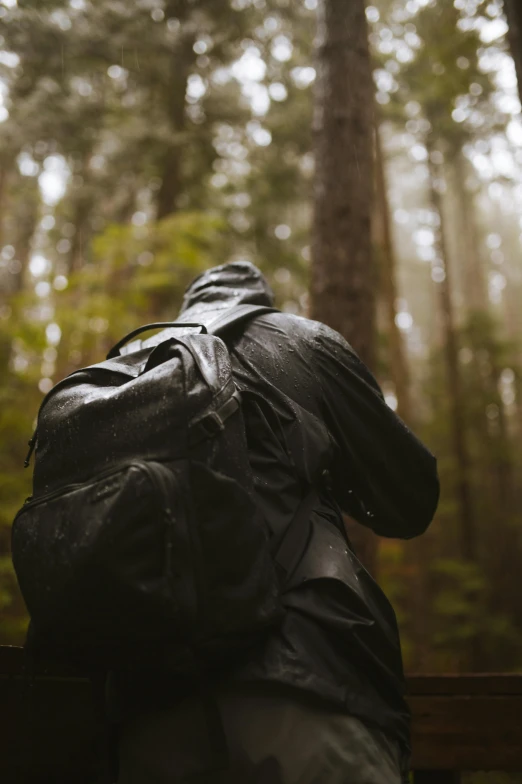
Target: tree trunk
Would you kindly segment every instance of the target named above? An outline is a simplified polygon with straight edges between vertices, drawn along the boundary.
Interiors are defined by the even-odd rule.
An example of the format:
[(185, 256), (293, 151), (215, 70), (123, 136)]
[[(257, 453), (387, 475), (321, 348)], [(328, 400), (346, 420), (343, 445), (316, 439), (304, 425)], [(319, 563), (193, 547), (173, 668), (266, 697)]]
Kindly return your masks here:
[(0, 247), (2, 247), (4, 243), (3, 241), (4, 231), (4, 197), (6, 189), (8, 174), (8, 166), (3, 162), (0, 166)]
[(27, 272), (30, 259), (32, 242), (38, 218), (39, 202), (39, 193), (37, 184), (35, 179), (34, 188), (30, 191), (24, 191), (20, 198), (20, 202), (16, 211), (16, 238), (14, 242), (15, 252), (15, 259), (20, 262), (20, 268), (14, 279), (14, 290), (18, 292), (22, 291), (27, 281)]
[(68, 274), (78, 272), (84, 265), (85, 260), (84, 251), (86, 247), (89, 236), (88, 229), (88, 223), (93, 205), (92, 197), (79, 195), (74, 206), (73, 223), (75, 227), (75, 231), (72, 237), (71, 246), (67, 260)]
[(396, 263), (387, 191), (386, 176), (379, 124), (375, 126), (375, 144), (377, 221), (379, 226), (380, 269), (379, 280), (379, 288), (384, 304), (389, 345), (390, 371), (397, 398), (397, 413), (407, 424), (412, 424), (412, 410), (410, 390), (410, 377), (402, 335), (396, 323), (398, 296), (396, 274)]
[[(513, 350), (512, 366), (515, 371), (516, 421), (518, 439), (522, 442), (522, 348), (520, 339), (522, 334), (522, 321), (520, 304), (522, 297), (522, 284), (519, 278), (519, 265), (520, 261), (518, 253), (508, 251), (501, 270), (506, 277), (507, 285), (503, 292), (503, 306), (502, 311), (507, 340), (511, 343)], [(491, 216), (491, 224), (496, 226), (497, 231), (503, 239), (503, 245), (510, 234), (512, 222), (511, 215), (506, 219), (500, 207), (496, 204), (494, 212)], [(518, 243), (515, 237), (507, 241), (512, 243), (511, 247), (518, 248)]]
[(465, 430), (463, 394), (458, 352), (458, 344), (452, 298), (451, 271), (449, 262), (440, 184), (443, 180), (443, 168), (433, 162), (434, 147), (428, 143), (430, 183), (430, 198), (432, 205), (440, 220), (437, 242), (439, 259), (444, 275), (443, 280), (436, 284), (439, 288), (440, 304), (445, 351), (448, 392), (450, 404), (451, 432), (457, 471), (456, 483), (461, 529), (460, 544), (461, 556), (467, 560), (475, 560), (477, 552), (475, 526), (469, 475), (470, 471), (470, 461)]
[(322, 0), (319, 26), (318, 73), (315, 124), (315, 150), (316, 156), (315, 203), (311, 292), (311, 316), (328, 324), (348, 339), (362, 360), (371, 367), (374, 361), (374, 276), (371, 255), (371, 220), (373, 171), (373, 84), (367, 38), (367, 26), (363, 0)]
[(459, 226), (461, 246), (463, 250), (463, 262), (462, 266), (464, 271), (463, 292), (467, 311), (480, 311), (485, 312), (489, 309), (489, 305), (485, 272), (480, 250), (479, 235), (475, 213), (474, 197), (466, 187), (466, 163), (461, 149), (451, 158), (451, 164), (453, 168), (452, 188), (457, 202), (457, 225)]
[(504, 11), (506, 15), (509, 27), (508, 36), (512, 56), (514, 60), (517, 76), (519, 93), (522, 103), (522, 5), (520, 0), (504, 0)]
[[(342, 334), (351, 344), (362, 360), (372, 368), (374, 361), (374, 276), (371, 253), (371, 226), (373, 171), (373, 83), (364, 0), (323, 0), (320, 4), (317, 58), (318, 74), (314, 123), (316, 170), (314, 188), (313, 260), (311, 275), (311, 317), (327, 324)], [(375, 571), (376, 539), (370, 531), (350, 532), (357, 542), (360, 557), (370, 571)]]
[(162, 183), (158, 191), (156, 216), (159, 220), (175, 212), (178, 206), (179, 197), (183, 189), (183, 174), (182, 170), (183, 150), (183, 137), (186, 125), (186, 117), (185, 113), (188, 78), (196, 56), (193, 48), (197, 34), (196, 27), (188, 20), (190, 0), (176, 0), (170, 3), (172, 13), (167, 7), (167, 16), (176, 16), (186, 28), (172, 55), (168, 84), (164, 92), (164, 97), (172, 138), (171, 142), (164, 151), (161, 163), (161, 171)]
[[(392, 224), (387, 193), (387, 183), (380, 128), (377, 122), (375, 135), (376, 141), (376, 205), (377, 219), (380, 231), (378, 241), (380, 250), (379, 291), (384, 303), (389, 350), (391, 378), (394, 384), (397, 398), (397, 413), (409, 425), (413, 425), (413, 413), (411, 399), (410, 377), (403, 339), (396, 322), (398, 294), (396, 276), (396, 263), (392, 232)], [(409, 543), (405, 556), (415, 574), (414, 580), (410, 583), (413, 587), (412, 599), (409, 605), (412, 621), (410, 635), (413, 642), (410, 665), (415, 672), (425, 672), (430, 670), (430, 618), (427, 610), (429, 606), (430, 550), (433, 542), (426, 536), (420, 536)]]

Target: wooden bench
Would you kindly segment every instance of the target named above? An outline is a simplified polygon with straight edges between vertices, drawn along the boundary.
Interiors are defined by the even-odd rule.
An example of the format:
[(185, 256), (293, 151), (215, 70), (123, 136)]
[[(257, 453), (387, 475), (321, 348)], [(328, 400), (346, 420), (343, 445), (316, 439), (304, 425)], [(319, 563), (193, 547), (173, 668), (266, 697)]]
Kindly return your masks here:
[[(483, 675), (408, 676), (409, 701), (413, 717), (412, 728), (414, 784), (456, 784), (463, 770), (522, 771), (522, 675)], [(101, 784), (106, 782), (96, 772), (96, 762), (102, 755), (99, 727), (93, 706), (91, 685), (87, 680), (62, 673), (46, 671), (38, 673), (31, 687), (24, 677), (22, 649), (0, 645), (0, 781), (4, 784)]]

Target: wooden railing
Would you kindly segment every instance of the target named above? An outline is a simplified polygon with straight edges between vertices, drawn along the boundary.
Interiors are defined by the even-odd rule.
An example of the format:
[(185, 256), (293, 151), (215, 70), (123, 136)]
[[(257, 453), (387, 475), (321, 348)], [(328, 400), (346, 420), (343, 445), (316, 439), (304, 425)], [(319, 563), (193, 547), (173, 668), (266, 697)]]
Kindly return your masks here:
[[(414, 676), (408, 678), (409, 698), (413, 719), (412, 726), (414, 784), (457, 784), (461, 771), (486, 770), (522, 772), (522, 675), (485, 675)], [(102, 756), (99, 726), (94, 710), (90, 683), (86, 680), (61, 673), (43, 671), (38, 674), (31, 687), (24, 677), (21, 648), (0, 647), (0, 781), (5, 784), (106, 784), (95, 767)]]
[(409, 703), (412, 713), (412, 767), (415, 772), (415, 784), (457, 784), (461, 771), (522, 771), (522, 675), (479, 675), (408, 676)]

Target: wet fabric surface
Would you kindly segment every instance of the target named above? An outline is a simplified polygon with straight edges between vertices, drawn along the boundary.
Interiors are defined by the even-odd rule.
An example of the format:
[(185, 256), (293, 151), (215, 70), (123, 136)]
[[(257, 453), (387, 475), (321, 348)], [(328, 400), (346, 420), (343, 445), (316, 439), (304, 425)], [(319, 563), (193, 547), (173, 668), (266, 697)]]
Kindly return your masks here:
[[(307, 550), (285, 594), (286, 615), (281, 625), (225, 676), (234, 681), (284, 684), (327, 701), (332, 708), (376, 725), (407, 747), (409, 739), (409, 715), (405, 700), (400, 643), (394, 611), (383, 592), (359, 562), (345, 535), (341, 509), (382, 536), (410, 538), (424, 532), (434, 515), (439, 491), (435, 459), (388, 407), (375, 379), (340, 335), (320, 323), (289, 314), (277, 312), (263, 315), (224, 337), (231, 356), (234, 381), (241, 392), (249, 453), (257, 495), (271, 534), (276, 542), (284, 533), (308, 487), (326, 463), (332, 480), (324, 487), (310, 521)], [(210, 324), (215, 316), (240, 304), (273, 305), (270, 290), (257, 269), (247, 262), (238, 262), (205, 272), (189, 289), (180, 321)], [(169, 682), (161, 673), (146, 674), (128, 683), (112, 681), (120, 704), (120, 715), (157, 706), (167, 707), (186, 694), (186, 684)]]
[(228, 758), (223, 760), (222, 749), (216, 747), (209, 738), (204, 705), (198, 697), (191, 697), (171, 710), (144, 715), (123, 729), (120, 750), (120, 774), (117, 784), (174, 784), (178, 782), (196, 782), (200, 784), (399, 784), (401, 780), (398, 746), (377, 729), (366, 726), (355, 718), (330, 711), (288, 695), (278, 695), (275, 689), (244, 687), (240, 689), (222, 689), (214, 693), (227, 740)]

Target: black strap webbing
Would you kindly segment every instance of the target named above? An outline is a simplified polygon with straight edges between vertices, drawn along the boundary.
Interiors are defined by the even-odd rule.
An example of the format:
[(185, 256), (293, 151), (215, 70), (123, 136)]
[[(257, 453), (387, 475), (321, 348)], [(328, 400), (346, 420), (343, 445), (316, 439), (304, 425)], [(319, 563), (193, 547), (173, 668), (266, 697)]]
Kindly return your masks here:
[(107, 355), (108, 360), (118, 357), (120, 355), (120, 351), (129, 341), (146, 331), (162, 328), (185, 328), (192, 327), (201, 329), (203, 333), (207, 332), (206, 328), (204, 325), (197, 323), (161, 322), (155, 322), (150, 324), (144, 325), (133, 330), (122, 338), (118, 343), (114, 345)]
[[(161, 328), (170, 329), (200, 328), (202, 332), (220, 336), (228, 329), (247, 321), (251, 318), (265, 313), (280, 312), (276, 309), (268, 306), (246, 305), (241, 305), (234, 308), (228, 308), (218, 315), (210, 318), (206, 324), (179, 321), (175, 322), (159, 322), (145, 325), (134, 330), (121, 339), (110, 351), (107, 355), (107, 360), (118, 357), (125, 344), (145, 331)], [(132, 350), (138, 350), (135, 346)]]
[(238, 306), (234, 308), (228, 309), (218, 316), (210, 320), (206, 323), (208, 334), (219, 335), (231, 327), (236, 326), (256, 316), (266, 313), (278, 312), (276, 308), (267, 306), (249, 305), (248, 304)]

